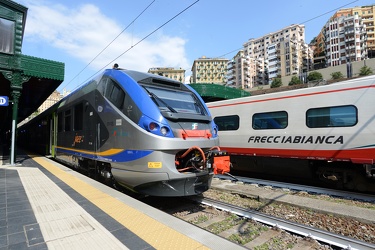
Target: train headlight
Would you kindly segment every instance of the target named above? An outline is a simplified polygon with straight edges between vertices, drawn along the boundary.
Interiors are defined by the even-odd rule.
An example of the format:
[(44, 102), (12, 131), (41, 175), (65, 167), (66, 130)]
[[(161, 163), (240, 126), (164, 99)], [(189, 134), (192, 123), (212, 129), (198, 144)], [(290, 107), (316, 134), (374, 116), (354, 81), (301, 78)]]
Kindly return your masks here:
[(149, 124), (149, 130), (151, 131), (155, 130), (158, 126), (156, 123), (152, 122)]
[(170, 131), (169, 130), (168, 128), (163, 126), (164, 127), (161, 127), (160, 131), (163, 136), (168, 135), (166, 134)]

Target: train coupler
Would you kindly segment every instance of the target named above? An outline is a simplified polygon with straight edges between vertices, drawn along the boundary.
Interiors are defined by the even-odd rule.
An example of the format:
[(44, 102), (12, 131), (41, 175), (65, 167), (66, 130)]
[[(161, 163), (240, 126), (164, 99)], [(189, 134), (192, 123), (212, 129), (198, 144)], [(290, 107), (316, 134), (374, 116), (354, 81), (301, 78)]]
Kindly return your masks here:
[(211, 151), (208, 157), (208, 164), (210, 164), (212, 166), (214, 174), (222, 174), (222, 175), (226, 174), (230, 172), (231, 163), (230, 162), (230, 157), (226, 151), (220, 151), (215, 150)]

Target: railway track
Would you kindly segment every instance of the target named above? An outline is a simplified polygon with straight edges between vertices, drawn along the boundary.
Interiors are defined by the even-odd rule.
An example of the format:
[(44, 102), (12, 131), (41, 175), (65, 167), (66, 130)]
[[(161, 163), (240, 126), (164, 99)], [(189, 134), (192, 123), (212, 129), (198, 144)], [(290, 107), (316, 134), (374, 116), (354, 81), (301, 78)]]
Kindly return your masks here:
[[(211, 189), (200, 196), (191, 197), (191, 199), (178, 199), (168, 200), (155, 199), (152, 205), (162, 210), (197, 226), (210, 231), (249, 249), (375, 249), (375, 228), (373, 220), (363, 223), (347, 216), (334, 213), (317, 211), (312, 207), (303, 207), (299, 204), (286, 204), (277, 200), (264, 200), (250, 193), (246, 194), (240, 190), (239, 186), (257, 186), (255, 194), (261, 190), (265, 190), (277, 193), (276, 196), (282, 197), (277, 190), (287, 191), (293, 189), (293, 193), (308, 192), (319, 204), (319, 197), (325, 197), (338, 203), (336, 207), (340, 208), (345, 206), (340, 199), (328, 197), (343, 197), (348, 203), (355, 202), (354, 212), (361, 213), (363, 207), (375, 209), (374, 202), (370, 203), (373, 197), (354, 193), (347, 193), (342, 191), (338, 193), (334, 190), (323, 189), (304, 186), (292, 186), (287, 184), (275, 183), (271, 185), (267, 180), (256, 185), (234, 184), (229, 181), (222, 181), (215, 178)], [(217, 182), (224, 183), (222, 188), (218, 188)], [(298, 201), (303, 198), (296, 197)], [(374, 210), (369, 210), (372, 215)], [(359, 200), (358, 202), (349, 199)]]
[[(293, 235), (297, 235), (303, 238), (296, 238), (298, 239), (292, 249), (299, 249), (303, 246), (307, 249), (317, 247), (317, 242), (336, 248), (345, 249), (374, 249), (375, 245), (340, 235), (332, 233), (312, 227), (290, 221), (272, 216), (252, 210), (247, 209), (227, 203), (207, 198), (194, 196), (191, 199), (200, 204), (223, 211), (228, 212), (228, 214), (234, 214), (243, 220), (247, 222), (250, 220), (266, 225), (271, 228), (271, 231), (267, 230), (253, 240), (245, 244), (245, 247), (251, 248), (256, 247), (261, 247), (273, 237), (281, 235), (282, 230)], [(227, 233), (220, 233), (223, 235), (230, 233), (240, 232), (238, 225), (231, 228), (224, 231)], [(193, 217), (190, 213), (189, 217)], [(242, 230), (243, 234), (246, 230)], [(206, 226), (207, 222), (203, 224)], [(200, 223), (196, 224), (199, 226)]]
[(363, 201), (373, 203), (375, 203), (375, 195), (370, 194), (366, 194), (348, 191), (338, 190), (319, 187), (310, 186), (298, 184), (288, 183), (269, 180), (266, 180), (246, 177), (236, 176), (220, 175), (216, 175), (215, 178), (221, 180), (227, 180), (236, 183), (253, 184), (261, 186), (266, 186), (279, 189), (289, 190), (301, 192), (302, 191), (313, 194), (327, 195), (333, 197)]
[(193, 196), (188, 198), (164, 199), (151, 198), (152, 201), (148, 203), (172, 215), (213, 233), (221, 236), (242, 246), (247, 249), (352, 249), (375, 249), (375, 244), (370, 243), (317, 228), (270, 215), (257, 211), (214, 199), (201, 196)]

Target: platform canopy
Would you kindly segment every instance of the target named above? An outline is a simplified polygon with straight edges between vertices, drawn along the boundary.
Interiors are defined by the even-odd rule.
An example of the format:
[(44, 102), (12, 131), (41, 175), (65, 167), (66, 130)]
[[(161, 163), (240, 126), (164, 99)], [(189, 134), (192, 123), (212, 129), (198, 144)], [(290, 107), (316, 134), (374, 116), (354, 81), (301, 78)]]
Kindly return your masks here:
[(193, 89), (197, 91), (205, 102), (210, 102), (236, 98), (250, 96), (249, 92), (231, 87), (229, 87), (217, 84), (189, 84)]
[(0, 130), (5, 127), (9, 126), (12, 115), (12, 108), (13, 102), (11, 81), (18, 80), (13, 78), (20, 77), (13, 72), (21, 72), (21, 77), (24, 79), (18, 79), (22, 82), (19, 90), (20, 92), (18, 103), (18, 122), (22, 121), (36, 111), (52, 92), (60, 85), (64, 78), (64, 64), (62, 63), (24, 55), (18, 55), (19, 66), (15, 67), (6, 63), (14, 59), (9, 56), (0, 53), (0, 96), (7, 96), (9, 99), (9, 106), (0, 106)]
[(12, 141), (12, 165), (14, 156), (15, 129), (18, 123), (26, 118), (39, 108), (40, 106), (55, 89), (61, 84), (64, 79), (64, 71), (65, 67), (64, 63), (44, 59), (25, 55), (22, 54), (22, 46), (27, 14), (27, 8), (13, 1), (7, 0), (0, 0), (0, 147)]

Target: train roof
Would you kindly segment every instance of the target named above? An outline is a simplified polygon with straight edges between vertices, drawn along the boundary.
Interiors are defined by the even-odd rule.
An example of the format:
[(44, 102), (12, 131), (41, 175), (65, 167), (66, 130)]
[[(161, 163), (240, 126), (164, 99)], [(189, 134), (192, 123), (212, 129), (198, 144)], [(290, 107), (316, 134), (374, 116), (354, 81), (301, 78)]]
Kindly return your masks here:
[(128, 75), (130, 77), (138, 83), (148, 84), (153, 85), (165, 86), (172, 87), (180, 89), (186, 89), (186, 87), (184, 87), (184, 84), (178, 81), (162, 76), (150, 73), (141, 72), (132, 70), (118, 69)]
[(249, 100), (256, 100), (271, 99), (289, 96), (294, 95), (306, 94), (313, 92), (323, 92), (330, 91), (334, 89), (350, 88), (354, 86), (362, 86), (360, 85), (369, 86), (375, 86), (375, 74), (370, 76), (366, 76), (347, 80), (330, 84), (305, 88), (291, 90), (264, 94), (238, 98), (226, 100), (218, 101), (207, 103), (208, 107), (212, 107), (224, 105), (231, 103), (245, 103)]

